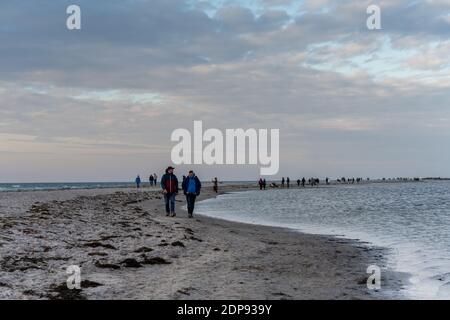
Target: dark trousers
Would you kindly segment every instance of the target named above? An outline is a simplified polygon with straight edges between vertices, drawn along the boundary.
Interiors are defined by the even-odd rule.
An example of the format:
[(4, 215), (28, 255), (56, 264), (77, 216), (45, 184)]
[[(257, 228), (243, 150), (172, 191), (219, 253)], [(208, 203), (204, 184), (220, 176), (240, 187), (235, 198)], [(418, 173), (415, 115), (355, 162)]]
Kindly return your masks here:
[(189, 214), (193, 214), (195, 205), (196, 198), (196, 194), (186, 194), (187, 207), (188, 211)]
[(175, 200), (176, 194), (174, 193), (167, 193), (165, 194), (164, 195), (165, 205), (166, 213), (174, 213), (175, 211)]

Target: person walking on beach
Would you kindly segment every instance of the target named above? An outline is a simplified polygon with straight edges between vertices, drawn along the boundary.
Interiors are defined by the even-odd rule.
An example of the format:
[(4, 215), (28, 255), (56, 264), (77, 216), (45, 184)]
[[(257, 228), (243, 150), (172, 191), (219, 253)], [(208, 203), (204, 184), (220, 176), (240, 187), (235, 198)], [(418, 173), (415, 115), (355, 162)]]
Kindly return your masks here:
[(288, 176), (286, 180), (287, 186), (287, 188), (290, 188), (290, 179)]
[(258, 183), (261, 191), (262, 189), (263, 191), (263, 180), (264, 179), (260, 178)]
[(299, 178), (297, 181), (297, 186), (300, 187), (301, 181)]
[(182, 186), (183, 192), (186, 197), (188, 212), (188, 216), (189, 218), (193, 218), (193, 214), (195, 205), (196, 197), (200, 195), (201, 186), (201, 182), (200, 181), (193, 171), (191, 170), (188, 175), (184, 180), (182, 184)]
[(218, 180), (216, 176), (213, 181), (213, 189), (215, 193), (218, 193)]
[(301, 183), (302, 183), (302, 187), (305, 187), (306, 181), (305, 177), (303, 177)]
[(151, 186), (153, 186), (154, 179), (153, 175), (150, 175), (149, 179), (150, 185)]
[(267, 179), (263, 179), (263, 189), (266, 190), (266, 184), (267, 186), (266, 180)]
[(154, 180), (154, 185), (157, 186), (157, 177), (156, 173), (153, 174)]
[(282, 177), (282, 180), (281, 183), (283, 189), (285, 185), (285, 179), (286, 178)]
[(140, 188), (141, 180), (140, 176), (138, 175), (135, 180), (136, 185), (138, 189)]
[(174, 168), (170, 166), (166, 169), (166, 173), (162, 176), (161, 181), (161, 187), (163, 191), (164, 195), (166, 214), (167, 216), (176, 217), (175, 208), (175, 198), (178, 193), (178, 189), (179, 185), (177, 177), (173, 174)]

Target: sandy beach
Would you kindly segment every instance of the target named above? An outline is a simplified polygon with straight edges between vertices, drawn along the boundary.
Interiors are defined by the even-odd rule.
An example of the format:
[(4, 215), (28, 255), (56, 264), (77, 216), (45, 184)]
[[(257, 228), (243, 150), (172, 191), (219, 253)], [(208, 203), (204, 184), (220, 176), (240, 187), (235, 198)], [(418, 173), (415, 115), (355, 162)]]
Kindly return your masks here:
[[(184, 196), (177, 197), (178, 214), (176, 218), (167, 218), (164, 213), (162, 196), (158, 189), (97, 189), (17, 192), (0, 192), (0, 299), (379, 299), (399, 297), (405, 276), (388, 270), (383, 271), (383, 289), (377, 292), (368, 290), (366, 284), (368, 265), (376, 264), (385, 268), (385, 249), (354, 241), (315, 235), (310, 235), (279, 228), (242, 224), (199, 216), (189, 219), (181, 208), (184, 204)], [(71, 265), (81, 266), (82, 290), (68, 290), (66, 268)], [(221, 192), (245, 190), (254, 186), (230, 186), (221, 187)], [(205, 188), (199, 200), (215, 196), (209, 188)]]

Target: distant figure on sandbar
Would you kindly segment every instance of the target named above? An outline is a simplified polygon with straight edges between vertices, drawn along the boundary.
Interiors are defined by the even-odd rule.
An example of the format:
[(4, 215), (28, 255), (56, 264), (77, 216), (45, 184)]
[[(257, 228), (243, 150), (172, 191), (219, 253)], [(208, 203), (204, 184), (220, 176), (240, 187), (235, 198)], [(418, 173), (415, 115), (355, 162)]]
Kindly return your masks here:
[(141, 180), (140, 176), (138, 175), (135, 180), (136, 185), (138, 189), (140, 188)]
[(259, 185), (260, 190), (263, 190), (263, 180), (264, 179), (260, 178), (258, 183)]
[(327, 176), (326, 181), (326, 185), (329, 185), (329, 178)]
[(154, 180), (154, 185), (157, 186), (157, 177), (156, 173), (153, 174)]
[(281, 185), (283, 189), (285, 185), (285, 179), (286, 178), (282, 177), (281, 184)]
[(266, 188), (267, 184), (266, 179), (263, 179), (263, 189), (266, 190)]
[(213, 180), (213, 191), (216, 193), (218, 193), (218, 180), (216, 176)]
[(188, 175), (183, 181), (182, 186), (183, 191), (186, 198), (187, 203), (188, 215), (189, 218), (193, 218), (193, 214), (195, 205), (196, 197), (200, 195), (201, 186), (201, 182), (200, 181), (193, 171), (191, 170)]
[(301, 183), (302, 183), (302, 187), (305, 187), (306, 181), (305, 177), (303, 177)]
[(297, 179), (297, 186), (300, 187), (301, 181), (300, 179)]
[(153, 186), (154, 180), (154, 179), (153, 175), (150, 175), (149, 178), (150, 186)]
[(290, 188), (290, 179), (288, 176), (286, 180), (287, 186), (287, 188)]
[(163, 191), (165, 203), (166, 216), (176, 217), (175, 208), (175, 202), (176, 196), (178, 192), (179, 183), (177, 177), (173, 174), (174, 168), (170, 165), (166, 170), (164, 174), (161, 179), (161, 187)]

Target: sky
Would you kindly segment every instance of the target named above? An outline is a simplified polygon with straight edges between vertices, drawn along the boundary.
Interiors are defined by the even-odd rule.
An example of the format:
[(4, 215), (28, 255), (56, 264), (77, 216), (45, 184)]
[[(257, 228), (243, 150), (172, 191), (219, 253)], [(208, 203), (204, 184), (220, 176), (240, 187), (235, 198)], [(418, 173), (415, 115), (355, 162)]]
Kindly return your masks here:
[[(401, 177), (450, 176), (450, 0), (407, 1), (403, 0), (221, 0), (207, 1), (185, 0), (61, 0), (2, 0), (0, 4), (0, 182), (126, 181), (155, 172), (160, 174), (171, 162), (171, 133), (178, 128), (192, 129), (194, 120), (202, 120), (204, 128), (259, 128), (280, 130), (280, 171), (276, 177)], [(259, 166), (204, 166), (191, 166), (206, 181), (215, 176), (222, 180), (253, 180), (259, 178)], [(66, 8), (73, 4), (79, 5), (82, 13), (82, 30), (66, 29)], [(381, 7), (382, 30), (367, 30), (367, 7), (372, 3)], [(182, 175), (190, 166), (181, 166), (175, 172)]]

